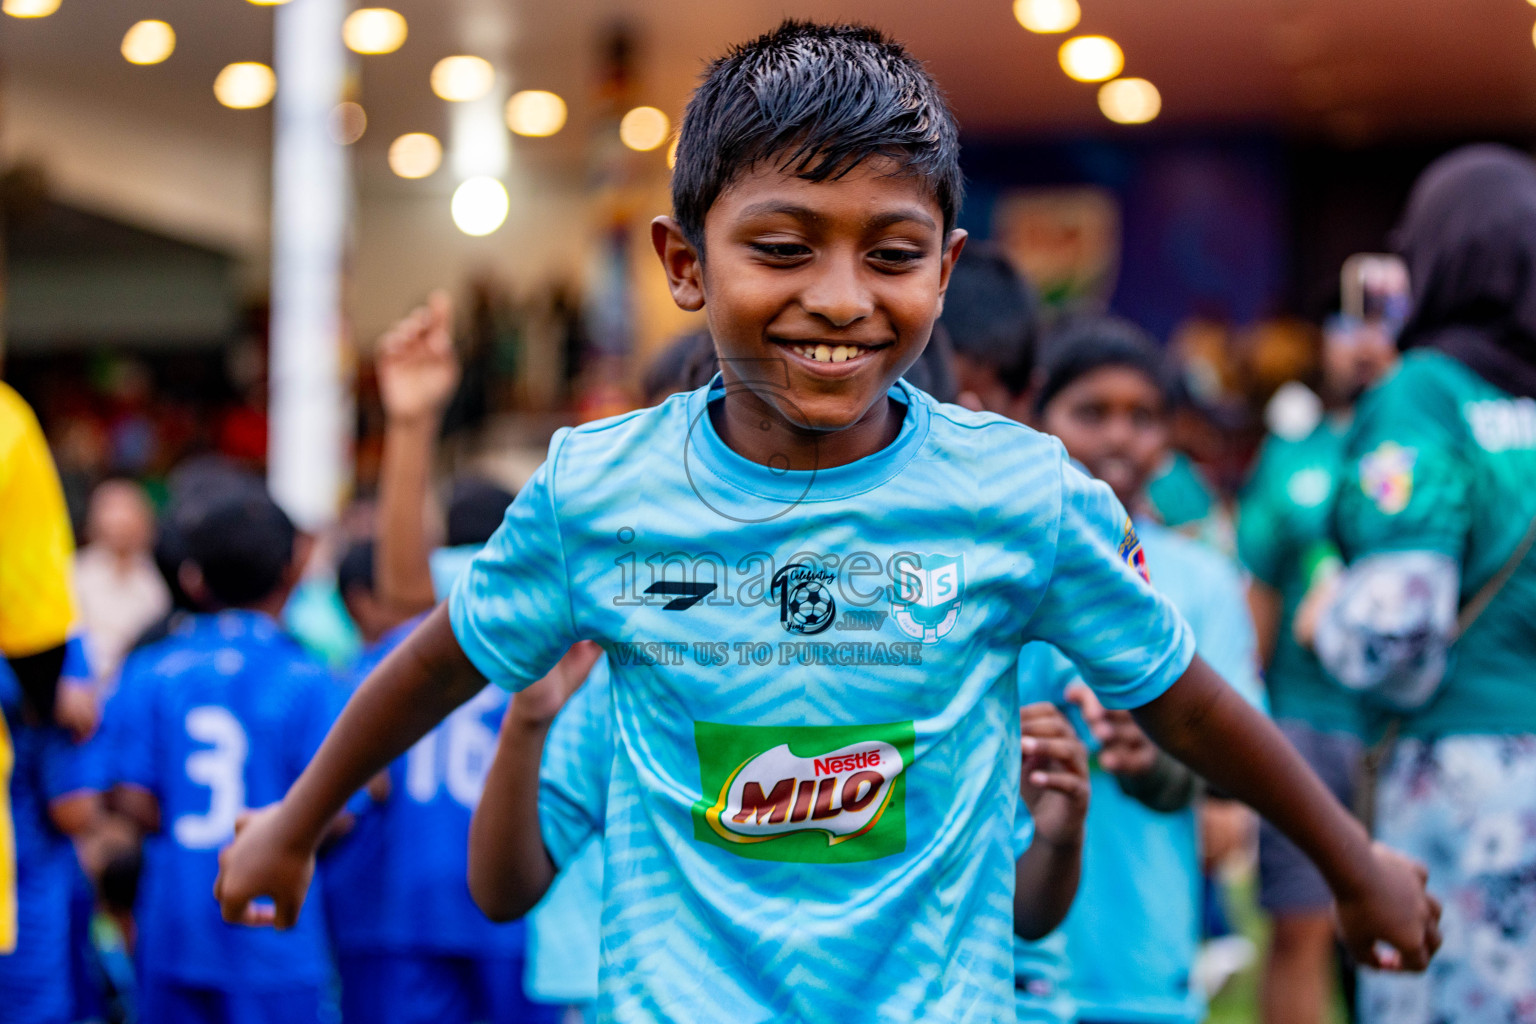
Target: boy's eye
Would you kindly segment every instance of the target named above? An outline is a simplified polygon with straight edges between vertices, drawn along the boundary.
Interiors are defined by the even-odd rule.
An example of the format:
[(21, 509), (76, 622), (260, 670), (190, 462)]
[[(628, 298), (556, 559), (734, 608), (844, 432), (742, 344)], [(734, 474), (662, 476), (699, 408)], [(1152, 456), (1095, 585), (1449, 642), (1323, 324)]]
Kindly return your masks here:
[(879, 262), (897, 265), (905, 265), (924, 259), (926, 252), (903, 248), (882, 248), (872, 252), (871, 257)]
[(810, 254), (810, 247), (800, 243), (772, 243), (758, 242), (751, 243), (751, 247), (760, 254), (771, 259), (779, 261), (786, 261), (798, 259)]

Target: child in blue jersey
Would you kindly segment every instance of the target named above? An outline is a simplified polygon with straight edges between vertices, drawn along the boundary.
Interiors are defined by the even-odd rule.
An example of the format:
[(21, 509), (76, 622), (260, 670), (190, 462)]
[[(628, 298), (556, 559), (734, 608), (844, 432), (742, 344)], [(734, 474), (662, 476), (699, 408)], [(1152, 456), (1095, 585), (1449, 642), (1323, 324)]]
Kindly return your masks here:
[[(466, 883), (467, 841), (471, 813), (478, 801), (507, 694), (492, 686), (462, 707), (392, 764), (350, 832), (322, 860), (327, 917), (337, 951), (343, 1022), (359, 1024), (518, 1024), (555, 1019), (558, 1008), (532, 1005), (523, 994), (524, 925), (492, 925), (474, 906)], [(381, 469), (378, 542), (360, 544), (344, 557), (337, 573), (342, 596), (370, 644), (351, 675), (354, 686), (397, 647), (432, 603), (433, 585), (424, 515), (433, 452), (444, 412), (458, 380), (458, 366), (447, 332), (419, 332), (408, 321), (381, 341), (377, 367), (386, 420), (384, 462)], [(487, 484), (458, 487), (448, 509), (448, 551), (477, 550), (493, 533), (513, 496)]]
[[(706, 312), (723, 370), (714, 386), (671, 398), (658, 407), (564, 431), (453, 593), (358, 689), (318, 756), (281, 804), (253, 816), (225, 854), (217, 891), (227, 919), (295, 924), (323, 825), (350, 794), (491, 679), (515, 691), (542, 677), (577, 640), (596, 639), (609, 655), (615, 752), (607, 797), (600, 1017), (618, 1020), (924, 1019), (991, 1022), (1012, 1012), (1013, 832), (1021, 750), (1015, 670), (1022, 645), (1043, 639), (1072, 656), (1106, 705), (1132, 709), (1160, 745), (1267, 814), (1309, 851), (1335, 885), (1350, 946), (1373, 961), (1422, 968), (1438, 940), (1421, 876), (1408, 861), (1370, 842), (1267, 722), (1197, 657), (1186, 624), (1126, 561), (1135, 541), (1113, 492), (1072, 467), (1058, 443), (1010, 421), (939, 404), (900, 379), (927, 343), (965, 234), (954, 227), (960, 195), (957, 129), (931, 77), (898, 45), (871, 29), (789, 23), (715, 61), (685, 114), (673, 183), (675, 216), (655, 220), (652, 238), (679, 306)], [(263, 894), (275, 899), (271, 916), (251, 908)]]
[[(1202, 892), (1198, 804), (1188, 771), (1155, 749), (1127, 715), (1101, 708), (1074, 665), (1060, 654), (1034, 645), (1020, 658), (1020, 699), (1073, 703), (1084, 709), (1083, 728), (1098, 744), (1080, 895), (1058, 936), (1019, 951), (1021, 1021), (1161, 1022), (1191, 1024), (1204, 1018), (1203, 999), (1190, 982), (1200, 934)], [(1133, 518), (1154, 582), (1192, 625), (1198, 652), (1249, 700), (1262, 705), (1254, 634), (1239, 576), (1231, 561), (1143, 516), (1145, 485), (1167, 454), (1169, 407), (1162, 354), (1145, 334), (1121, 321), (1100, 319), (1076, 323), (1056, 336), (1036, 393), (1038, 425), (1060, 437), (1070, 454), (1112, 487)]]
[[(15, 1024), (66, 1024), (72, 1020), (76, 981), (72, 947), (70, 907), (73, 887), (80, 871), (72, 839), (89, 833), (100, 811), (101, 767), (92, 744), (76, 745), (66, 730), (54, 725), (38, 725), (23, 709), (23, 693), (9, 667), (0, 659), (0, 712), (13, 740), (15, 760), (9, 783), (17, 865), (17, 944), (15, 950), (0, 958), (0, 1018)], [(81, 655), (78, 639), (71, 640), (65, 652), (63, 680), (79, 679), (71, 664)]]
[(183, 533), (188, 558), (180, 577), (201, 611), (175, 624), (165, 639), (136, 650), (126, 663), (109, 708), (117, 799), (146, 832), (136, 911), (140, 1020), (167, 1024), (289, 1024), (320, 1021), (330, 969), (323, 920), (313, 913), (292, 933), (261, 932), (227, 925), (201, 893), (216, 875), (218, 849), (232, 838), (240, 814), (279, 799), (308, 762), (335, 716), (344, 695), (330, 675), (278, 626), (276, 618), (300, 572), (295, 528), (257, 481), (245, 481), (213, 496)]

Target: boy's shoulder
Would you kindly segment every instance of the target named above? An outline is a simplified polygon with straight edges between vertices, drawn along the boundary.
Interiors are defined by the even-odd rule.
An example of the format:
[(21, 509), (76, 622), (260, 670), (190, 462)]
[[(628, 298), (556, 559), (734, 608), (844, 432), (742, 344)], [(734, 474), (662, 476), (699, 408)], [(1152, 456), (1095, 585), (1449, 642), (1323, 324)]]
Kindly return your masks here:
[(1064, 460), (1064, 450), (1056, 438), (1017, 421), (995, 413), (970, 410), (958, 405), (942, 402), (915, 387), (908, 387), (914, 399), (925, 403), (929, 409), (931, 443), (940, 448), (995, 457), (1002, 455), (1009, 458), (1044, 459), (1055, 466)]

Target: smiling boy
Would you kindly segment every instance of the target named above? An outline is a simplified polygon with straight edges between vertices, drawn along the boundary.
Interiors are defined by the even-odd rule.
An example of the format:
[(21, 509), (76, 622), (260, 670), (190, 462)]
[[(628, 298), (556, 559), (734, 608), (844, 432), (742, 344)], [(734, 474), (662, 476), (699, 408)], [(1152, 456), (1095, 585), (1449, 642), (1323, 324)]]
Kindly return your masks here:
[[(679, 306), (705, 311), (723, 363), (721, 379), (650, 409), (564, 431), (450, 599), (363, 683), (305, 774), (280, 804), (254, 815), (226, 853), (217, 891), (227, 919), (295, 921), (322, 826), (351, 793), (488, 680), (517, 691), (540, 678), (577, 639), (597, 639), (610, 654), (615, 755), (607, 798), (600, 1018), (626, 1021), (999, 1020), (1012, 1016), (1012, 829), (1021, 754), (1015, 667), (1024, 642), (1044, 639), (1074, 659), (1106, 705), (1130, 709), (1165, 748), (1268, 815), (1306, 849), (1334, 885), (1347, 938), (1360, 957), (1385, 940), (1392, 962), (1421, 967), (1438, 941), (1421, 871), (1369, 841), (1265, 721), (1194, 656), (1188, 627), (1121, 557), (1135, 545), (1114, 494), (1071, 467), (1058, 443), (1010, 421), (940, 405), (899, 378), (924, 348), (965, 235), (953, 227), (961, 193), (956, 127), (933, 81), (903, 49), (872, 30), (790, 23), (714, 62), (686, 112), (673, 182), (676, 218), (658, 218), (652, 236)], [(727, 569), (762, 585), (720, 586)], [(251, 907), (264, 894), (276, 903), (270, 916)], [(625, 657), (645, 644), (668, 657)]]

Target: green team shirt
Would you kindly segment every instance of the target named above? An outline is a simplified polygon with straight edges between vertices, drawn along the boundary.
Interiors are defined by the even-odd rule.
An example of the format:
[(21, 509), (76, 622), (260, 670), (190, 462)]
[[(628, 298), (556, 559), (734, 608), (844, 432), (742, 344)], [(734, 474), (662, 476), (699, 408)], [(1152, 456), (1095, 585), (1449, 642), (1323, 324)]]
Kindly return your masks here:
[[(1350, 561), (1375, 553), (1427, 549), (1454, 557), (1461, 567), (1461, 603), (1468, 603), (1507, 562), (1536, 514), (1536, 399), (1513, 397), (1448, 356), (1428, 349), (1407, 353), (1396, 373), (1363, 399), (1346, 449), (1347, 469), (1340, 486), (1336, 525), (1342, 550)], [(1401, 725), (1405, 735), (1536, 733), (1536, 688), (1531, 667), (1536, 661), (1536, 558), (1527, 557), (1454, 647), (1444, 683), (1436, 699)]]
[(1296, 642), (1292, 629), (1294, 616), (1307, 591), (1313, 566), (1324, 549), (1331, 551), (1330, 514), (1342, 467), (1347, 425), (1326, 417), (1308, 436), (1294, 441), (1272, 436), (1266, 440), (1238, 505), (1237, 544), (1240, 561), (1257, 580), (1280, 593), (1283, 611), (1265, 681), (1275, 719), (1296, 720), (1323, 731), (1356, 733), (1361, 728), (1360, 700), (1329, 677), (1313, 652)]

